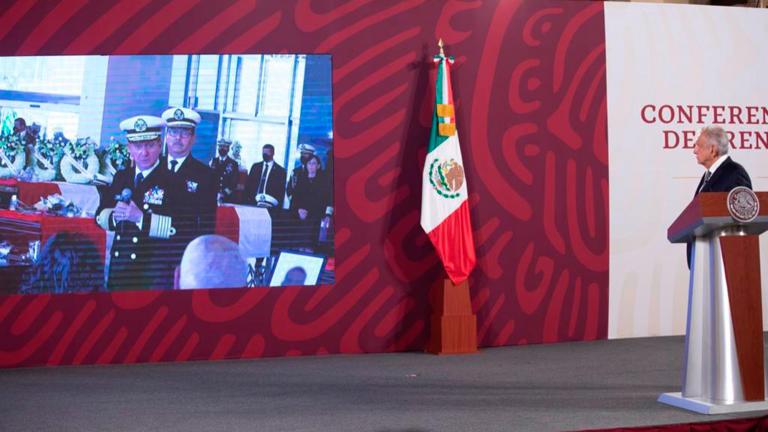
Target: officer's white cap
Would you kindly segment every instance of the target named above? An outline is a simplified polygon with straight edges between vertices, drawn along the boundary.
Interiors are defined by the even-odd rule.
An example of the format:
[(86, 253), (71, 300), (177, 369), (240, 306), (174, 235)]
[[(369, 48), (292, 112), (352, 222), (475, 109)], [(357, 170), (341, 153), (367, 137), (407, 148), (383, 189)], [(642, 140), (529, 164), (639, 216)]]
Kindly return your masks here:
[(120, 124), (120, 129), (126, 133), (127, 140), (132, 142), (152, 140), (158, 138), (162, 133), (163, 126), (165, 126), (165, 122), (159, 117), (148, 115), (139, 115), (123, 120)]
[(201, 122), (201, 116), (195, 111), (188, 108), (178, 107), (172, 107), (163, 112), (162, 117), (166, 123), (167, 127), (179, 127), (194, 128)]
[(315, 147), (309, 144), (300, 144), (298, 147), (299, 152), (304, 153), (309, 153), (314, 154), (316, 149), (315, 148)]

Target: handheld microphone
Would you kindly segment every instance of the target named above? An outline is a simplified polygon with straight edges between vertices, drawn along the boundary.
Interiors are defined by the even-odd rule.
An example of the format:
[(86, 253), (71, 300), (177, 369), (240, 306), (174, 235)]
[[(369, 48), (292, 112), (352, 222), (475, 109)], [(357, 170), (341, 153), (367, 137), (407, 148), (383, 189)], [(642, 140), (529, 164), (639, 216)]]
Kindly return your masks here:
[[(114, 196), (114, 199), (118, 202), (122, 202), (126, 204), (130, 202), (132, 194), (132, 190), (128, 188), (124, 188), (121, 193)], [(120, 234), (124, 234), (124, 223), (123, 225), (121, 222), (119, 232), (120, 230)]]
[(120, 194), (115, 195), (115, 197), (114, 197), (116, 201), (126, 203), (126, 204), (130, 202), (132, 195), (132, 190), (128, 188), (124, 188)]

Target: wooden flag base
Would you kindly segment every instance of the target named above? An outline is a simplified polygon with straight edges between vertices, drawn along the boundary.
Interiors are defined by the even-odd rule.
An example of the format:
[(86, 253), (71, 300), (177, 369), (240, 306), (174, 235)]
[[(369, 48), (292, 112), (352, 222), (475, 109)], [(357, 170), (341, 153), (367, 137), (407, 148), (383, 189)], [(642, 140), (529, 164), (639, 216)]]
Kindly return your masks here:
[(430, 296), (432, 307), (430, 338), (425, 352), (436, 354), (452, 354), (473, 353), (477, 352), (477, 330), (476, 317), (472, 311), (468, 284), (466, 280), (458, 285), (454, 285), (450, 279), (444, 279), (442, 284), (437, 285), (433, 290)]

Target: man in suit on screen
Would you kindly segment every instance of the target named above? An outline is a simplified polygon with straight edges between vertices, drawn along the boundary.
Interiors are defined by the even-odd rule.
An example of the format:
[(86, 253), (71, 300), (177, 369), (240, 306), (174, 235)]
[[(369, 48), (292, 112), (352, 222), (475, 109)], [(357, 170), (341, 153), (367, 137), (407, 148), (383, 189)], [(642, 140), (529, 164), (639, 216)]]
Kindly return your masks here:
[(274, 146), (270, 144), (264, 144), (262, 151), (263, 162), (254, 163), (251, 168), (246, 183), (244, 191), (244, 203), (247, 204), (270, 208), (282, 208), (282, 205), (286, 189), (286, 170), (274, 160)]
[[(743, 166), (734, 161), (728, 156), (729, 142), (727, 133), (721, 126), (709, 126), (702, 129), (694, 145), (694, 153), (698, 163), (707, 168), (697, 187), (694, 196), (704, 192), (728, 192), (741, 185), (752, 189), (751, 179)], [(690, 266), (692, 243), (687, 244), (687, 261)]]

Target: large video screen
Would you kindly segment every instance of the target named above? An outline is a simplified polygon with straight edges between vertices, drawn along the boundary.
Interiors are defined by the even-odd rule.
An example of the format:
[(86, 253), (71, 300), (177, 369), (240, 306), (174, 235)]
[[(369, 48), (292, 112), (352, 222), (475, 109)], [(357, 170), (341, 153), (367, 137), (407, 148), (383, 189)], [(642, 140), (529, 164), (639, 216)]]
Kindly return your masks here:
[[(0, 294), (69, 293), (334, 284), (334, 250), (333, 156), (331, 59), (329, 55), (220, 55), (70, 56), (0, 57)], [(285, 275), (290, 260), (290, 278)]]

